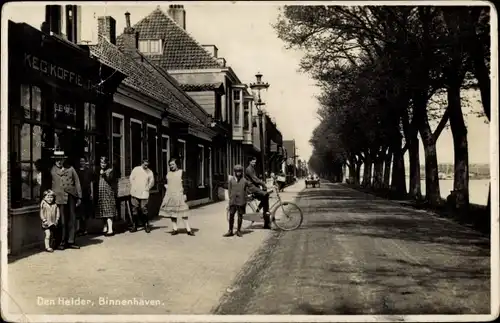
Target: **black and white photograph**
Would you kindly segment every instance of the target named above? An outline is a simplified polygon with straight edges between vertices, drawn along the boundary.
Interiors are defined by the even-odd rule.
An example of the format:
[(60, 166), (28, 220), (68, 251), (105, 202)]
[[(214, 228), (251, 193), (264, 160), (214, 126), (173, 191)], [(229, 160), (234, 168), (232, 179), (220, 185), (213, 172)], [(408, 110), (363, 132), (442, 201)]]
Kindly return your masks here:
[(229, 1), (153, 2), (105, 1), (101, 2), (6, 2), (1, 9), (1, 171), (0, 194), (1, 316), (5, 322), (245, 322), (492, 321), (500, 316), (498, 181), (498, 21), (495, 4), (484, 1)]

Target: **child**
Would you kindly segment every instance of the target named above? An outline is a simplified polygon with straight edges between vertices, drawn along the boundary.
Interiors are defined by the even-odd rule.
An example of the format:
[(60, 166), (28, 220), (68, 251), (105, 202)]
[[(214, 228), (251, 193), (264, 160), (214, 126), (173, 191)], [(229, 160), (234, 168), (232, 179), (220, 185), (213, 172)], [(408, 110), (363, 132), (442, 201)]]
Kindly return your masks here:
[(228, 237), (233, 236), (234, 219), (236, 211), (238, 214), (238, 222), (236, 235), (239, 237), (242, 237), (241, 228), (243, 217), (245, 211), (247, 200), (247, 190), (249, 183), (243, 176), (243, 167), (240, 165), (236, 165), (234, 168), (234, 172), (235, 176), (230, 178), (228, 186), (229, 200), (229, 231), (223, 237)]
[(57, 204), (55, 204), (55, 193), (50, 189), (45, 191), (43, 195), (43, 199), (40, 206), (40, 217), (42, 221), (42, 227), (45, 232), (45, 248), (47, 252), (53, 252), (53, 248), (51, 248), (51, 240), (60, 217), (60, 213)]

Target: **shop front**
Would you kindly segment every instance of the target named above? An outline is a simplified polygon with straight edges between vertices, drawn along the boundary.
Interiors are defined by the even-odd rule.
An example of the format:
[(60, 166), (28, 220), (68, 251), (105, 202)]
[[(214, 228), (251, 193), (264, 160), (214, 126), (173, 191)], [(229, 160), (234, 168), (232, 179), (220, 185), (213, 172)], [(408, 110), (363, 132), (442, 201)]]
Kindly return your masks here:
[(108, 155), (109, 148), (108, 140), (110, 117), (111, 113), (109, 107), (112, 102), (114, 91), (125, 76), (91, 58), (88, 50), (81, 48), (58, 37), (46, 34), (26, 24), (9, 21), (9, 63), (8, 78), (9, 95), (8, 99), (9, 115), (9, 216), (10, 225), (9, 244), (12, 253), (42, 241), (42, 233), (39, 228), (38, 209), (41, 192), (51, 186), (50, 170), (53, 161), (52, 157), (55, 150), (63, 150), (68, 157), (68, 161), (72, 166), (77, 166), (81, 157), (85, 157), (91, 166), (95, 166), (99, 155)]

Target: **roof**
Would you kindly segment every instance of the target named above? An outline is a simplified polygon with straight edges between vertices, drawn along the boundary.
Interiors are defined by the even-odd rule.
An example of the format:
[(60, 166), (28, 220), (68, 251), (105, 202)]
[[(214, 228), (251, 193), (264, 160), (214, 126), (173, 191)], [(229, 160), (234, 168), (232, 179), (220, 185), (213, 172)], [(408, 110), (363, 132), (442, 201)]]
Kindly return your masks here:
[[(127, 76), (123, 82), (126, 85), (162, 103), (166, 104), (166, 110), (178, 118), (198, 126), (205, 126), (190, 108), (194, 108), (194, 104), (186, 107), (186, 104), (191, 98), (181, 90), (178, 84), (174, 84), (158, 71), (144, 57), (144, 62), (140, 62), (119, 50), (119, 48), (111, 43), (105, 38), (100, 35), (98, 45), (90, 46), (90, 52), (103, 63), (110, 66), (123, 73)], [(196, 108), (202, 109), (200, 106)], [(192, 102), (187, 104), (193, 104)]]
[[(163, 39), (163, 55), (148, 55), (149, 60), (167, 70), (199, 69), (220, 68), (224, 67), (212, 55), (185, 30), (158, 7), (154, 11), (134, 25), (133, 27), (138, 34), (140, 39)], [(123, 35), (117, 36), (117, 44), (121, 47), (123, 40)]]
[(180, 86), (183, 90), (188, 92), (199, 91), (210, 91), (217, 90), (224, 87), (222, 82), (216, 82), (218, 83), (213, 83), (193, 84), (180, 84)]

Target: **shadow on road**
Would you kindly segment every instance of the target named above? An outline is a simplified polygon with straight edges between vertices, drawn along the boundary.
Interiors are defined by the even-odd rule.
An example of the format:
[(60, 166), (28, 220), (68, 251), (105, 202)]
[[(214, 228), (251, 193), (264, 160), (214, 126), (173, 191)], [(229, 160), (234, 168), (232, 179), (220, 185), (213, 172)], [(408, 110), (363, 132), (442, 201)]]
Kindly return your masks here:
[(287, 232), (275, 232), (241, 274), (234, 286), (238, 287), (235, 292), (226, 295), (214, 313), (221, 314), (256, 314), (369, 315), (454, 314), (485, 314), (489, 313), (490, 293), (490, 243), (487, 237), (470, 229), (452, 222), (438, 218), (429, 213), (407, 208), (336, 184), (324, 183), (321, 188), (304, 190), (298, 195), (297, 204), (303, 209), (304, 223), (298, 230)]
[[(301, 229), (328, 228), (332, 229), (336, 234), (369, 236), (373, 237), (415, 241), (425, 243), (432, 243), (471, 247), (475, 250), (474, 256), (490, 256), (490, 242), (487, 236), (463, 226), (437, 218), (430, 214), (399, 206), (372, 196), (352, 191), (337, 185), (327, 184), (328, 188), (322, 190), (310, 191), (305, 190), (299, 194), (306, 221)], [(326, 220), (315, 220), (313, 213), (326, 213), (334, 215)], [(349, 214), (349, 216), (335, 217), (335, 214)], [(467, 248), (466, 253), (471, 256), (471, 248)]]

